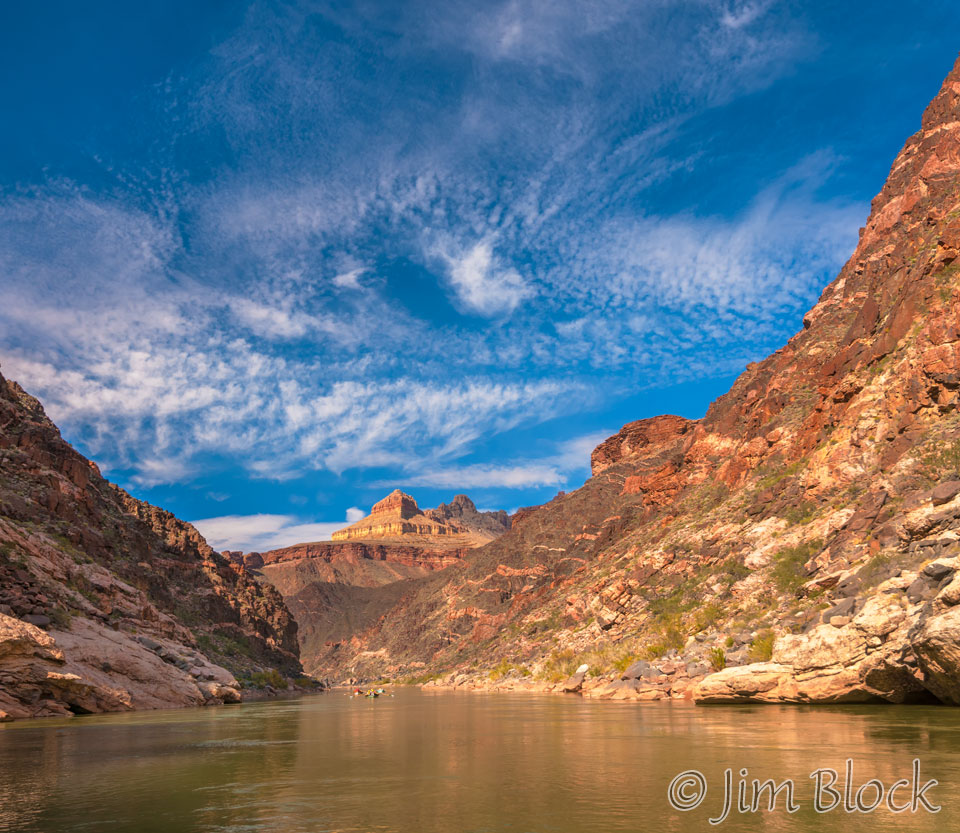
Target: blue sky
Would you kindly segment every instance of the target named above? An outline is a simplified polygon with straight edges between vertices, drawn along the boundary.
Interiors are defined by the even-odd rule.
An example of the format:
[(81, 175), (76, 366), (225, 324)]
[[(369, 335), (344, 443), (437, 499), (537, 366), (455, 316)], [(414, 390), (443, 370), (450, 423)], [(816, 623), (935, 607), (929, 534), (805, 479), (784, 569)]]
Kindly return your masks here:
[(960, 7), (952, 2), (776, 2), (770, 0), (448, 2), (271, 3), (191, 2), (6, 4), (0, 18), (0, 363), (1, 370), (41, 398), (67, 438), (130, 491), (193, 521), (220, 548), (259, 549), (323, 537), (397, 485), (428, 507), (465, 491), (483, 508), (530, 506), (584, 482), (593, 445), (628, 421), (668, 411), (697, 418), (747, 364), (781, 346), (853, 249), (873, 197), (960, 49)]

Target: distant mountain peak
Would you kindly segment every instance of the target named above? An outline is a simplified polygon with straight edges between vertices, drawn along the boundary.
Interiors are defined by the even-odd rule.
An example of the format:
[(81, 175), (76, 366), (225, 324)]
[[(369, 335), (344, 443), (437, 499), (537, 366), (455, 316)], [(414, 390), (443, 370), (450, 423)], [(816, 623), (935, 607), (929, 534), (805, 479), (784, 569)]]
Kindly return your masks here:
[(462, 494), (457, 494), (449, 504), (442, 504), (434, 509), (421, 510), (415, 498), (399, 489), (394, 489), (390, 494), (373, 505), (368, 516), (333, 534), (333, 541), (369, 540), (384, 541), (413, 540), (434, 540), (440, 544), (479, 546), (495, 538), (510, 527), (509, 518), (505, 512), (480, 513), (470, 498)]

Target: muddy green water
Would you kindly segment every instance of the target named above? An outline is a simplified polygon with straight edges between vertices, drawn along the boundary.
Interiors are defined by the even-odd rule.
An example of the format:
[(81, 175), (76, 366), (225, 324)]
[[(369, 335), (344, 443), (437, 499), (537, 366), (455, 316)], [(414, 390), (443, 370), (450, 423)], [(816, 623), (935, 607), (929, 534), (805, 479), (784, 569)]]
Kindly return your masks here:
[[(382, 831), (464, 833), (603, 831), (781, 830), (786, 831), (943, 831), (960, 830), (960, 709), (887, 707), (853, 708), (697, 707), (685, 704), (611, 704), (557, 696), (423, 692), (399, 689), (394, 697), (371, 701), (334, 693), (296, 700), (211, 709), (100, 716), (4, 725), (0, 730), (0, 831), (117, 831), (277, 831)], [(831, 766), (843, 773), (846, 758), (853, 759), (856, 786), (876, 777), (888, 787), (901, 778), (910, 779), (912, 760), (920, 759), (921, 778), (941, 781), (924, 795), (942, 811), (893, 814), (885, 805), (868, 816), (837, 809), (820, 815), (814, 811), (812, 770)], [(782, 793), (776, 811), (739, 814), (734, 806), (726, 821), (712, 828), (707, 819), (721, 814), (724, 769), (749, 769), (748, 779), (793, 779), (799, 811), (786, 813)], [(672, 808), (666, 793), (673, 777), (685, 770), (700, 770), (707, 783), (707, 796), (698, 808), (684, 813)], [(910, 804), (910, 785), (895, 792), (895, 805)], [(874, 795), (868, 788), (861, 798), (868, 805)]]

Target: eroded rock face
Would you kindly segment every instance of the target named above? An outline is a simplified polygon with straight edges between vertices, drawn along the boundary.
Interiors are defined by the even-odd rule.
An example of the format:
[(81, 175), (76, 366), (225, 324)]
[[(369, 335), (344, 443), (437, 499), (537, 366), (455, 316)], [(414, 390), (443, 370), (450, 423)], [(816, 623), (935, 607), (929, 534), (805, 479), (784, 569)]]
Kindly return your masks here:
[(194, 528), (164, 511), (137, 500), (102, 478), (97, 468), (68, 445), (35, 399), (0, 375), (0, 709), (13, 717), (190, 705), (236, 701), (241, 694), (234, 674), (273, 667), (291, 676), (301, 673), (295, 624), (278, 593), (213, 551)]
[(730, 702), (844, 703), (882, 700), (899, 703), (922, 698), (925, 690), (910, 667), (909, 618), (905, 601), (900, 595), (882, 595), (868, 600), (863, 610), (846, 625), (838, 628), (832, 624), (824, 624), (803, 635), (785, 635), (778, 640), (771, 661), (726, 669), (706, 677), (694, 690), (694, 699), (705, 703)]
[[(370, 541), (354, 541), (322, 542), (299, 544), (263, 553), (250, 553), (242, 555), (242, 563), (248, 569), (265, 571), (280, 565), (303, 561), (315, 562), (317, 566), (316, 575), (328, 575), (332, 581), (341, 576), (349, 583), (375, 585), (387, 580), (398, 580), (448, 567), (465, 557), (472, 548), (464, 546), (443, 547), (435, 545)], [(318, 565), (329, 565), (329, 570)]]
[[(833, 620), (803, 635), (785, 635), (778, 640), (771, 663), (759, 663), (728, 669), (704, 678), (695, 691), (698, 702), (768, 702), (813, 703), (886, 701), (896, 703), (935, 699), (955, 706), (960, 703), (960, 600), (960, 581), (954, 580), (960, 561), (955, 557), (930, 561), (917, 573), (905, 574), (882, 583), (880, 592), (865, 601), (862, 611), (847, 622)], [(933, 588), (931, 594), (915, 594), (917, 583)], [(960, 518), (960, 501), (955, 509)]]
[(511, 519), (508, 513), (504, 510), (480, 512), (470, 498), (463, 494), (458, 494), (448, 504), (440, 504), (437, 508), (424, 510), (425, 515), (442, 523), (454, 524), (468, 528), (482, 534), (487, 534), (490, 540), (494, 539), (509, 529), (511, 525)]
[(615, 435), (607, 439), (591, 453), (591, 470), (594, 477), (614, 464), (636, 455), (649, 456), (653, 450), (673, 448), (677, 441), (689, 432), (696, 423), (680, 416), (664, 415), (628, 423)]
[(941, 701), (953, 705), (960, 705), (960, 608), (954, 607), (939, 615), (928, 618), (912, 636), (911, 644), (918, 661), (924, 688), (928, 690)]

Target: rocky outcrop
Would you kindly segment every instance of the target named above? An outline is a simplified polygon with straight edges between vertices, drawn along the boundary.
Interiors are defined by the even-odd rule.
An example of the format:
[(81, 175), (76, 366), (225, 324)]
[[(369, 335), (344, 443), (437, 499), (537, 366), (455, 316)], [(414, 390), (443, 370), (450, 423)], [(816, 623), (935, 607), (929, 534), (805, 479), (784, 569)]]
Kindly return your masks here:
[(242, 681), (269, 669), (291, 676), (300, 675), (296, 625), (278, 593), (212, 550), (194, 528), (164, 511), (136, 499), (101, 477), (99, 470), (65, 442), (36, 400), (0, 375), (0, 709), (10, 717), (180, 706), (237, 701)]
[(591, 472), (595, 477), (614, 464), (639, 455), (650, 456), (653, 450), (674, 448), (677, 440), (687, 434), (696, 423), (680, 416), (664, 415), (629, 423), (622, 428), (620, 432), (601, 443), (591, 454)]
[(442, 546), (468, 548), (479, 546), (495, 538), (509, 527), (509, 520), (505, 513), (479, 513), (470, 499), (463, 495), (456, 496), (450, 505), (444, 504), (433, 510), (421, 511), (414, 498), (397, 489), (372, 507), (370, 515), (344, 529), (333, 533), (333, 542), (372, 540), (384, 542), (430, 540)]
[(229, 671), (212, 663), (199, 651), (168, 640), (162, 642), (143, 636), (136, 638), (87, 620), (76, 620), (70, 630), (53, 635), (19, 620), (0, 614), (0, 720), (42, 716), (179, 707), (241, 702), (241, 685)]
[[(242, 563), (249, 569), (261, 569), (285, 563), (307, 560), (321, 562), (334, 568), (329, 574), (336, 575), (336, 570), (346, 571), (348, 565), (362, 565), (368, 574), (377, 575), (381, 574), (396, 579), (407, 577), (402, 568), (414, 568), (416, 575), (447, 567), (463, 558), (472, 548), (463, 546), (443, 547), (434, 545), (356, 540), (352, 541), (322, 542), (299, 544), (263, 553), (250, 553), (243, 556)], [(372, 568), (374, 564), (383, 565), (384, 569), (378, 572)], [(359, 577), (349, 583), (367, 583)]]
[(485, 535), (491, 540), (509, 530), (511, 523), (510, 515), (504, 510), (480, 512), (470, 498), (463, 494), (458, 494), (448, 504), (440, 504), (437, 508), (424, 510), (424, 515), (441, 523), (463, 527)]
[[(806, 634), (781, 636), (773, 652), (772, 661), (731, 668), (706, 677), (695, 689), (695, 700), (705, 703), (742, 702), (825, 703), (884, 701), (898, 703), (934, 700), (960, 706), (960, 608), (954, 606), (960, 601), (960, 582), (950, 591), (958, 565), (957, 557), (930, 562), (920, 573), (904, 573), (882, 583), (877, 594), (865, 600), (861, 611), (853, 617), (834, 617)], [(918, 583), (935, 591), (926, 594), (914, 592)], [(934, 595), (938, 583), (943, 589)]]
[(561, 684), (561, 690), (565, 693), (579, 693), (582, 689), (584, 681), (589, 670), (589, 665), (583, 664), (577, 668), (575, 672)]
[(881, 596), (868, 600), (862, 611), (849, 624), (839, 627), (825, 623), (804, 636), (784, 635), (778, 641), (771, 661), (726, 669), (705, 678), (695, 689), (694, 699), (703, 703), (737, 702), (842, 703), (882, 700), (899, 703), (923, 698), (925, 690), (907, 663), (911, 650), (907, 637), (909, 618), (901, 599), (891, 596)]

